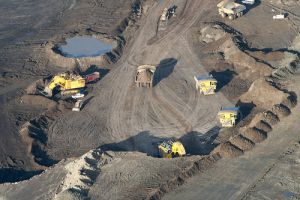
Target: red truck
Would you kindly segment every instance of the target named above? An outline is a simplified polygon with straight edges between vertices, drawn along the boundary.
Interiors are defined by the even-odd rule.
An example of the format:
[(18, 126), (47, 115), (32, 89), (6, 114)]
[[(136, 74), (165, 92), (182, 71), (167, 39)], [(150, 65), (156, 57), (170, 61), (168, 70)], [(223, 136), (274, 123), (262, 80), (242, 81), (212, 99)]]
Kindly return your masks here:
[(98, 72), (94, 72), (94, 73), (86, 75), (85, 77), (86, 83), (94, 82), (98, 80), (100, 77), (100, 73)]

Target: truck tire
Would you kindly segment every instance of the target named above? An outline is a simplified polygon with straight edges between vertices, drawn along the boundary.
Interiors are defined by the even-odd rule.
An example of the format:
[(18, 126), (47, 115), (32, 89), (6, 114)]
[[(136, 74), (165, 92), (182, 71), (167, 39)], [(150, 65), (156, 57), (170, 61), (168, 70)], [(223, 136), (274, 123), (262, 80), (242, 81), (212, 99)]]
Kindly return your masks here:
[(230, 15), (227, 17), (231, 20), (234, 20), (234, 15)]
[(222, 12), (221, 15), (222, 18), (224, 18), (228, 15), (226, 13)]

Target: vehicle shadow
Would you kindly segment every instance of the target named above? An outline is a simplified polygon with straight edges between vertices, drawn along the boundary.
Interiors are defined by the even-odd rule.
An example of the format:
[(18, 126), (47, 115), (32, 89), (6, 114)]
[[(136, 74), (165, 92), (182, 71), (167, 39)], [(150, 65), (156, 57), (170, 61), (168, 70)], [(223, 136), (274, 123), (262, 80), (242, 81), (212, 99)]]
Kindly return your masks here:
[(172, 140), (179, 141), (183, 144), (188, 155), (207, 155), (218, 145), (214, 141), (217, 137), (219, 133), (220, 127), (214, 127), (205, 134), (195, 131), (190, 132), (180, 138), (177, 139), (173, 137), (165, 137), (163, 138), (154, 136), (148, 131), (144, 131), (123, 141), (116, 143), (112, 143), (103, 145), (99, 147), (101, 149), (105, 151), (136, 151), (140, 152), (145, 153), (149, 156), (155, 157), (159, 157), (158, 147), (160, 143), (164, 141), (172, 139)]
[(238, 122), (246, 118), (251, 112), (255, 107), (255, 103), (254, 105), (251, 101), (251, 103), (247, 103), (241, 102), (240, 100), (236, 103), (236, 107), (239, 107), (239, 111), (240, 111), (237, 122)]
[(243, 13), (244, 15), (248, 13), (248, 12), (261, 4), (261, 0), (255, 0), (255, 3), (253, 5), (247, 4), (242, 3), (243, 0), (237, 0), (236, 2), (240, 4), (242, 4), (246, 6), (246, 10), (243, 11)]
[(216, 126), (209, 130), (207, 133), (203, 134), (196, 131), (193, 131), (188, 133), (179, 139), (179, 141), (181, 141), (184, 146), (186, 150), (186, 153), (190, 155), (208, 155), (217, 145), (218, 144), (214, 142), (217, 137), (219, 134), (220, 128)]
[(153, 76), (153, 87), (155, 86), (161, 81), (169, 76), (170, 76), (173, 71), (175, 66), (177, 63), (177, 59), (171, 58), (168, 58), (161, 60), (159, 64), (158, 64), (155, 72)]
[(227, 69), (224, 71), (216, 71), (214, 70), (209, 73), (217, 80), (217, 87), (216, 92), (218, 92), (232, 80), (237, 73), (234, 71)]

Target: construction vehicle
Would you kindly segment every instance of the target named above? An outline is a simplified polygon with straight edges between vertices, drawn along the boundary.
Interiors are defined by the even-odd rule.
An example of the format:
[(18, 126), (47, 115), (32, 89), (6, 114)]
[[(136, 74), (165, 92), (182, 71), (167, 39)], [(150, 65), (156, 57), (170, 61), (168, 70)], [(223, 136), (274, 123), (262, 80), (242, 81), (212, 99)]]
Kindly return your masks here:
[(52, 97), (54, 94), (55, 93), (60, 93), (62, 97), (63, 96), (66, 95), (70, 95), (78, 93), (80, 89), (85, 87), (85, 83), (86, 83), (84, 78), (78, 75), (73, 74), (69, 73), (64, 73), (56, 75), (55, 75), (51, 80), (49, 84), (45, 87), (43, 92), (41, 93), (48, 97)]
[(137, 68), (136, 78), (135, 76), (135, 82), (138, 88), (139, 87), (149, 87), (149, 88), (153, 86), (153, 79), (156, 68), (156, 66), (148, 65), (142, 65)]
[(174, 5), (168, 8), (164, 8), (164, 9), (160, 18), (161, 21), (165, 21), (168, 20), (173, 16), (175, 16), (175, 14), (177, 7), (178, 6)]
[(217, 80), (211, 76), (194, 76), (194, 80), (196, 81), (196, 89), (200, 91), (200, 94), (207, 95), (215, 94), (215, 93), (217, 86)]
[(228, 16), (229, 19), (232, 20), (234, 19), (242, 16), (244, 11), (246, 10), (246, 7), (244, 5), (233, 2), (235, 1), (227, 0), (223, 0), (217, 5), (218, 9), (220, 15), (224, 18)]
[(159, 156), (162, 158), (168, 158), (181, 157), (186, 155), (186, 152), (184, 147), (182, 143), (178, 141), (168, 140), (163, 142), (158, 146), (159, 152)]
[(221, 108), (221, 109), (218, 113), (218, 115), (220, 122), (223, 128), (224, 127), (231, 127), (235, 126), (236, 123), (238, 118), (239, 111), (239, 107), (223, 107), (225, 108)]

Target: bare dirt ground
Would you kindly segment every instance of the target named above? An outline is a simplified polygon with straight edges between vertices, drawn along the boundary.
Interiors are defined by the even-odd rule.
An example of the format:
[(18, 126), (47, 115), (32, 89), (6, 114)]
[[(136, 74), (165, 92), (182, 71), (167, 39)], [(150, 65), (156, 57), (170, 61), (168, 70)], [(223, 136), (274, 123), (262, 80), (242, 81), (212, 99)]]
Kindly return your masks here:
[[(12, 182), (33, 177), (32, 179), (15, 184), (0, 184), (0, 197), (7, 199), (157, 199), (165, 198), (182, 199), (254, 199), (266, 189), (262, 183), (265, 179), (271, 186), (274, 181), (268, 173), (277, 173), (284, 168), (285, 155), (279, 156), (290, 147), (296, 152), (299, 139), (296, 134), (299, 109), (297, 98), (299, 94), (299, 38), (299, 1), (256, 2), (239, 20), (231, 21), (220, 18), (216, 10), (217, 1), (193, 0), (179, 1), (74, 1), (49, 2), (50, 6), (30, 0), (12, 12), (13, 3), (4, 3), (2, 9), (17, 18), (24, 20), (23, 24), (3, 19), (3, 53), (0, 59), (1, 84), (0, 97), (2, 137), (0, 182)], [(105, 68), (110, 71), (90, 88), (88, 102), (80, 113), (69, 112), (71, 106), (68, 102), (51, 100), (31, 94), (34, 81), (49, 74), (69, 69), (75, 64), (75, 60), (67, 60), (54, 53), (51, 48), (76, 34), (96, 35), (117, 42), (117, 48), (100, 59), (82, 60), (87, 64), (97, 64), (99, 70)], [(157, 158), (157, 143), (167, 138), (176, 138), (183, 142), (189, 156), (170, 160)], [(238, 125), (231, 129), (221, 129), (216, 117), (220, 106), (241, 106), (242, 117)], [(195, 90), (193, 76), (210, 73), (220, 81), (217, 95), (204, 97)], [(154, 79), (154, 88), (148, 89), (135, 87), (134, 76), (138, 65), (151, 64), (158, 66)], [(176, 14), (164, 27), (157, 22), (164, 8), (174, 4), (178, 6)], [(285, 21), (273, 21), (271, 15), (282, 10), (289, 13)], [(298, 194), (283, 182), (277, 191), (285, 190), (285, 195)], [(38, 185), (40, 189), (33, 192), (26, 192)], [(34, 16), (28, 14), (34, 7), (37, 11)], [(270, 193), (266, 196), (275, 198), (279, 193)], [(265, 174), (261, 176), (266, 166), (270, 166)], [(14, 33), (7, 31), (15, 25)], [(46, 168), (43, 174), (34, 176)]]

